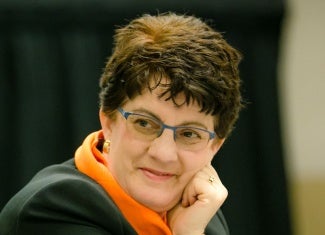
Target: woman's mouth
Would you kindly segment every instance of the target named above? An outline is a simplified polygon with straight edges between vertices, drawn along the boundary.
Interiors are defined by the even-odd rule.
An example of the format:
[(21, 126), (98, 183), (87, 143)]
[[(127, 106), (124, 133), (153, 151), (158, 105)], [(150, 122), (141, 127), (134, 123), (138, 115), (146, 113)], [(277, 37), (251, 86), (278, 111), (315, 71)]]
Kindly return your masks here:
[(150, 179), (157, 182), (162, 182), (167, 180), (176, 175), (166, 172), (158, 171), (153, 169), (147, 168), (140, 168), (140, 169), (145, 176)]

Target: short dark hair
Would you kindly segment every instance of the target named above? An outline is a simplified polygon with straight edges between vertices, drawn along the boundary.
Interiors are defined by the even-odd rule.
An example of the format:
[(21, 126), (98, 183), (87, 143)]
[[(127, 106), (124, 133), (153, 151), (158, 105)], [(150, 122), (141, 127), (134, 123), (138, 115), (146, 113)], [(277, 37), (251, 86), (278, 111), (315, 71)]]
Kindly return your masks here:
[[(154, 15), (145, 15), (132, 21), (127, 25), (116, 30), (115, 39), (115, 47), (111, 56), (108, 60), (100, 81), (100, 107), (108, 115), (113, 113), (128, 100), (140, 95), (145, 88), (151, 90), (158, 86), (165, 85), (167, 90), (161, 96), (167, 97), (166, 100), (171, 99), (177, 105), (175, 98), (180, 93), (185, 94), (185, 103), (189, 104), (194, 101), (198, 103), (202, 112), (215, 116), (215, 131), (220, 138), (226, 138), (231, 131), (242, 106), (242, 100), (240, 92), (240, 80), (238, 66), (241, 59), (241, 54), (226, 42), (222, 35), (200, 19), (193, 16), (179, 15), (172, 13)], [(160, 84), (163, 77), (168, 78), (169, 84)]]

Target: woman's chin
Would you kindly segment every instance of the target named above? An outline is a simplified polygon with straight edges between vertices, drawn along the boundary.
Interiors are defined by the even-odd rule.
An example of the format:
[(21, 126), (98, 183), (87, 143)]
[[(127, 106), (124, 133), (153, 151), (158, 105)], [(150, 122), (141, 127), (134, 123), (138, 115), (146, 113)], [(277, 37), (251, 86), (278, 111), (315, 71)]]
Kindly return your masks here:
[[(148, 193), (140, 198), (137, 198), (136, 200), (148, 208), (160, 214), (161, 213), (163, 213), (173, 208), (180, 200), (180, 196), (175, 197), (175, 194), (174, 196), (170, 195), (166, 195), (160, 194), (155, 195), (151, 194), (150, 197), (148, 194), (150, 193), (146, 192)], [(163, 193), (166, 194), (166, 192)]]

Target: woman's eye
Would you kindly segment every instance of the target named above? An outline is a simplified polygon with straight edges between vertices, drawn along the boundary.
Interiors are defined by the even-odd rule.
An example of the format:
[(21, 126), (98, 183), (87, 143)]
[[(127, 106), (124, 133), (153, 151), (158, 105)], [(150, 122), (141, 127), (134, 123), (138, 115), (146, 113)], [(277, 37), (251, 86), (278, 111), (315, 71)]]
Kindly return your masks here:
[(181, 136), (184, 138), (188, 138), (195, 139), (193, 138), (197, 139), (201, 139), (201, 138), (200, 134), (196, 131), (188, 129), (187, 130), (183, 130), (181, 133)]
[(136, 124), (142, 127), (147, 128), (151, 128), (152, 126), (148, 120), (142, 119), (137, 119), (135, 123)]
[(155, 122), (156, 121), (149, 119), (151, 118), (146, 118), (139, 116), (141, 117), (135, 117), (132, 119), (130, 119), (134, 129), (140, 133), (147, 135), (155, 135), (160, 131), (160, 127), (159, 123)]
[(149, 118), (141, 117), (137, 117), (132, 120), (133, 125), (137, 128), (145, 129), (158, 130), (160, 129), (160, 124), (154, 120)]

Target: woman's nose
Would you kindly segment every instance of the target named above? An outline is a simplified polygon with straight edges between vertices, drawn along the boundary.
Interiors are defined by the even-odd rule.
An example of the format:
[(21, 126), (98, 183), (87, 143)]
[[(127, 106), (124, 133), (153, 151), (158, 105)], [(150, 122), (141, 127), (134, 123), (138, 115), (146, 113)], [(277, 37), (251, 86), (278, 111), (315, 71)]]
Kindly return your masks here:
[(176, 161), (177, 159), (177, 147), (176, 143), (174, 139), (174, 134), (173, 130), (165, 128), (161, 135), (154, 139), (151, 143), (149, 147), (148, 153), (149, 153), (151, 157), (158, 159), (161, 161), (166, 161), (164, 162), (172, 161)]

